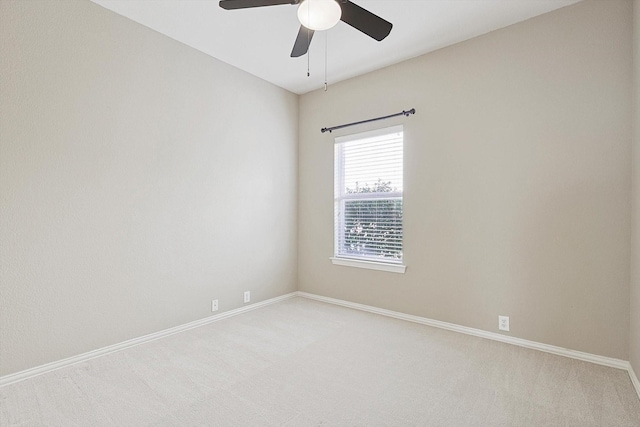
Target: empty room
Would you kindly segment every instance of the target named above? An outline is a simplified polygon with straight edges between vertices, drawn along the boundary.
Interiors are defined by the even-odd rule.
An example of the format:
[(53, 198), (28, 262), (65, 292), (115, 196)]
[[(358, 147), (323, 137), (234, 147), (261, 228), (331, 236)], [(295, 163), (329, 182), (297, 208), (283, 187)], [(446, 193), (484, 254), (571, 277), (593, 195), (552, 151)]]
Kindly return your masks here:
[(640, 426), (640, 0), (22, 0), (0, 0), (0, 426)]

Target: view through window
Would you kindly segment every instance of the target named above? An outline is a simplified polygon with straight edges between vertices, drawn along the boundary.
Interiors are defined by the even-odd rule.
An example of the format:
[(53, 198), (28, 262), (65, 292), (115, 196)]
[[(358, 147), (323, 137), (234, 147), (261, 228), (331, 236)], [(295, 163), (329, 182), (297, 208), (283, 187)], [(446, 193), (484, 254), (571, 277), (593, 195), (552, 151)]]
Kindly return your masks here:
[(403, 132), (402, 125), (389, 128), (336, 138), (335, 149), (335, 233), (335, 256), (340, 257), (401, 264), (403, 256)]

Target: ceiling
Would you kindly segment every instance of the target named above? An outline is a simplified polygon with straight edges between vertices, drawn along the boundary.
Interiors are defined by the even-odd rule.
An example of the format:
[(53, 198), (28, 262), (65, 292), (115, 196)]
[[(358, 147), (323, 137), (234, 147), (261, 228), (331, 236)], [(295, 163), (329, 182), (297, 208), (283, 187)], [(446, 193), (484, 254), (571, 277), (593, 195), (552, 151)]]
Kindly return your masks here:
[[(284, 5), (227, 11), (219, 7), (217, 0), (90, 0), (95, 3), (225, 62), (297, 94), (301, 94), (323, 87), (325, 79), (325, 52), (327, 79), (330, 84), (372, 71), (530, 18), (581, 1), (577, 0), (354, 0), (355, 3), (393, 23), (393, 28), (388, 38), (378, 42), (342, 22), (329, 30), (316, 33), (310, 47), (310, 54), (295, 59), (289, 56), (299, 28), (295, 5)], [(310, 74), (307, 78), (308, 61)]]

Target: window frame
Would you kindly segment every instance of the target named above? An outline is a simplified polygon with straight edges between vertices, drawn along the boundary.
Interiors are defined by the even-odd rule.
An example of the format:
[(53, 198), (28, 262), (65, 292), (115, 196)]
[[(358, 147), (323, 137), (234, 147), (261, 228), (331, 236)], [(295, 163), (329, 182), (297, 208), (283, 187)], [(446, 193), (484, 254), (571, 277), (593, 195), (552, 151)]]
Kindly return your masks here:
[[(345, 174), (344, 155), (337, 155), (343, 144), (360, 140), (398, 133), (402, 133), (402, 145), (403, 151), (402, 172), (404, 176), (404, 128), (402, 124), (336, 137), (334, 141), (334, 195), (333, 199), (334, 205), (334, 231), (333, 235), (334, 253), (330, 260), (335, 265), (368, 269), (398, 273), (404, 273), (406, 269), (404, 262), (404, 216), (402, 220), (402, 257), (399, 261), (340, 255), (340, 246), (344, 239), (344, 234), (341, 235), (340, 229), (344, 233), (345, 223), (345, 201), (350, 200), (379, 200), (401, 199), (404, 209), (404, 190), (385, 193), (365, 193), (344, 197), (344, 185)], [(337, 188), (341, 188), (339, 195)]]

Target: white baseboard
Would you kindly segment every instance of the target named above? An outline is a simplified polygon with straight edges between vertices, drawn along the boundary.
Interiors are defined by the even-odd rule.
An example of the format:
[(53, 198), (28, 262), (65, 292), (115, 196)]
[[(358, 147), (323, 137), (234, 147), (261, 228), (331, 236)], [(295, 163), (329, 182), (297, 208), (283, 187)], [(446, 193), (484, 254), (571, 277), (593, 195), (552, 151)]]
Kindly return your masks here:
[(640, 400), (640, 382), (631, 365), (628, 361), (596, 355), (560, 347), (504, 335), (450, 323), (388, 310), (366, 305), (299, 291), (295, 294), (301, 297), (364, 311), (439, 328), (488, 339), (558, 355), (627, 371), (637, 394)]
[(315, 300), (351, 308), (421, 324), (462, 333), (518, 346), (537, 350), (562, 356), (606, 366), (629, 371), (630, 365), (628, 361), (621, 360), (578, 351), (504, 335), (436, 320), (379, 308), (304, 292), (298, 291), (296, 295)]
[(165, 337), (227, 318), (298, 296), (323, 302), (417, 323), (502, 342), (610, 367), (626, 370), (640, 399), (640, 382), (629, 362), (621, 360), (578, 351), (499, 334), (422, 317), (393, 311), (300, 291), (290, 293), (235, 309), (182, 325), (105, 347), (75, 356), (0, 377), (0, 387), (24, 380), (39, 375), (138, 345)]
[(78, 363), (148, 342), (162, 338), (227, 318), (288, 299), (295, 297), (298, 292), (294, 292), (284, 295), (248, 305), (232, 310), (168, 329), (125, 341), (78, 355), (42, 365), (22, 371), (0, 377), (0, 387), (4, 386)]

